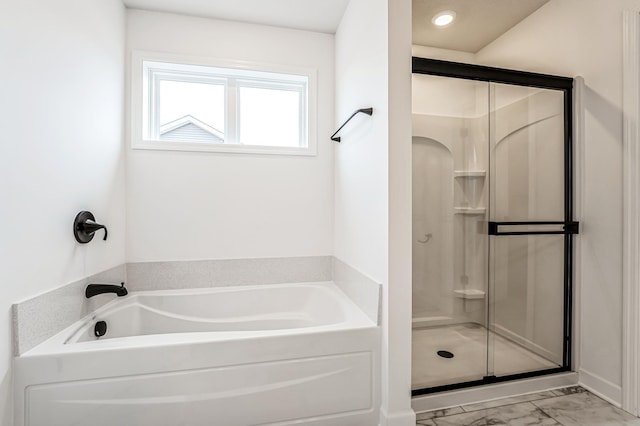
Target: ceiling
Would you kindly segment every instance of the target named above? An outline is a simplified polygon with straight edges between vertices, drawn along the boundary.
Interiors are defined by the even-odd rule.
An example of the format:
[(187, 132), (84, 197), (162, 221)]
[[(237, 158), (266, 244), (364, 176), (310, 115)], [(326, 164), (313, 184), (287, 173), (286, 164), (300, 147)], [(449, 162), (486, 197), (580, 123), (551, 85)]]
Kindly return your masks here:
[(130, 8), (174, 13), (276, 26), (328, 33), (335, 33), (346, 8), (350, 0), (122, 0), (125, 5)]
[[(550, 0), (413, 0), (413, 44), (476, 53)], [(126, 7), (131, 8), (261, 24), (328, 33), (335, 33), (346, 8), (350, 0), (122, 0)], [(452, 10), (457, 13), (456, 20), (450, 25), (444, 28), (437, 28), (430, 22), (434, 15), (445, 10)]]
[[(413, 44), (475, 53), (493, 41), (550, 0), (413, 0)], [(435, 14), (449, 10), (456, 12), (456, 18), (453, 23), (446, 27), (440, 28), (434, 26), (431, 21)]]

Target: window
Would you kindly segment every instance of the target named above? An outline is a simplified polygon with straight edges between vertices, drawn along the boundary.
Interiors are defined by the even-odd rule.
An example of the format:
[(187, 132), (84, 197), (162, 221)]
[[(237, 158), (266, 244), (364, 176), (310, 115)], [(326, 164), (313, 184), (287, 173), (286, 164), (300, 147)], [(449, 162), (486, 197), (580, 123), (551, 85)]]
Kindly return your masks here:
[(289, 69), (258, 64), (234, 63), (136, 52), (133, 59), (132, 72), (132, 147), (136, 149), (154, 149), (282, 154), (315, 155), (315, 71)]

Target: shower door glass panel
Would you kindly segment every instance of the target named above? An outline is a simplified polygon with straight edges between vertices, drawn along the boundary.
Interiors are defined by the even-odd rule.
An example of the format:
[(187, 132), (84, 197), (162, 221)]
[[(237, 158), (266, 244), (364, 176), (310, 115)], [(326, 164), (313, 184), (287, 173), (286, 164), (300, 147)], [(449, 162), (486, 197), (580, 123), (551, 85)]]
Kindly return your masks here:
[(413, 230), (413, 334), (412, 389), (428, 388), (484, 379), (486, 375), (487, 361), (487, 347), (486, 308), (488, 240), (486, 230), (487, 211), (488, 123), (489, 114), (488, 83), (429, 75), (413, 74)]
[(547, 222), (565, 222), (564, 95), (563, 91), (490, 83), (490, 197), (490, 222), (494, 222), (494, 234), (490, 238), (489, 252), (488, 369), (488, 376), (502, 376), (556, 368), (563, 365), (564, 323), (565, 238), (562, 225)]
[(565, 216), (564, 171), (564, 95), (561, 91), (491, 83), (491, 143), (492, 165), (491, 171), (492, 189), (492, 220), (498, 222), (521, 221), (563, 221)]

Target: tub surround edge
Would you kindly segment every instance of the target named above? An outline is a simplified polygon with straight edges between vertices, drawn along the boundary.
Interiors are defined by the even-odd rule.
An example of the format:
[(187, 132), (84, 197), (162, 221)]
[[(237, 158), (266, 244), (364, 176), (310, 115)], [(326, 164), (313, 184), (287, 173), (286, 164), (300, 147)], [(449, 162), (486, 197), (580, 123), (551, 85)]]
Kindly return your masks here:
[(87, 315), (114, 299), (114, 294), (105, 294), (86, 299), (83, 292), (88, 283), (116, 283), (125, 282), (129, 291), (159, 290), (266, 284), (332, 281), (332, 256), (308, 256), (301, 257), (180, 261), (127, 263), (64, 285), (47, 292), (17, 302), (12, 305), (12, 344), (14, 357), (23, 354)]
[(332, 257), (332, 271), (333, 281), (377, 326), (381, 326), (381, 311), (382, 307), (381, 302), (382, 285), (336, 257)]
[(294, 257), (208, 260), (127, 263), (127, 276), (129, 280), (129, 286), (132, 291), (197, 288), (207, 288), (211, 287), (304, 282), (318, 282), (331, 280), (331, 256), (308, 256), (304, 257)]
[(85, 299), (84, 290), (86, 285), (93, 282), (104, 283), (115, 283), (126, 282), (126, 270), (125, 263), (67, 284), (50, 291), (16, 303), (12, 304), (12, 325), (13, 329), (12, 338), (14, 356), (21, 355), (112, 300), (114, 296), (110, 294), (100, 295), (89, 299)]

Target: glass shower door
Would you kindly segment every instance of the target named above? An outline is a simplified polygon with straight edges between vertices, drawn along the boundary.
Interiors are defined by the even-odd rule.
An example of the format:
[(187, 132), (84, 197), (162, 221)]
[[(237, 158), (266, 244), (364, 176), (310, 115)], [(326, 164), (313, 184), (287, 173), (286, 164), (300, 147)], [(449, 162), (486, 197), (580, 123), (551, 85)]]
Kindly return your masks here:
[(413, 327), (412, 394), (417, 395), (568, 370), (571, 366), (571, 304), (572, 234), (578, 234), (578, 223), (572, 219), (572, 166), (571, 115), (573, 79), (569, 78), (413, 57)]
[(487, 359), (486, 296), (487, 236), (486, 232), (489, 90), (488, 83), (476, 81), (438, 76), (414, 74), (413, 119), (413, 245), (413, 359), (412, 380), (414, 389), (434, 388), (466, 382), (482, 381), (486, 374)]
[(567, 154), (565, 140), (566, 132), (564, 91), (504, 84), (490, 83), (489, 192), (489, 205), (488, 308), (487, 312), (488, 338), (487, 376), (491, 378), (550, 370), (568, 365), (567, 353), (568, 321), (566, 313), (568, 300), (567, 256), (571, 235), (577, 231), (571, 219), (570, 181), (565, 158)]

